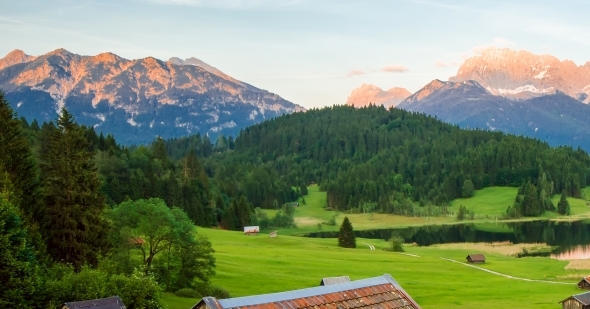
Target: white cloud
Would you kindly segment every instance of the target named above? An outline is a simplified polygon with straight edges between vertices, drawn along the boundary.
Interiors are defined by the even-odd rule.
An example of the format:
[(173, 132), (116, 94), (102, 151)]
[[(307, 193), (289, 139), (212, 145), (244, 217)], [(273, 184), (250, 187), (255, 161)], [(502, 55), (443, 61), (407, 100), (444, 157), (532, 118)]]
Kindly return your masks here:
[(382, 68), (381, 71), (386, 72), (401, 73), (409, 71), (407, 70), (409, 69), (402, 65), (390, 65)]
[(437, 67), (447, 67), (450, 65), (446, 63), (438, 60), (436, 60), (434, 64)]
[(362, 75), (367, 74), (364, 71), (360, 70), (351, 70), (350, 72), (345, 75), (348, 77)]

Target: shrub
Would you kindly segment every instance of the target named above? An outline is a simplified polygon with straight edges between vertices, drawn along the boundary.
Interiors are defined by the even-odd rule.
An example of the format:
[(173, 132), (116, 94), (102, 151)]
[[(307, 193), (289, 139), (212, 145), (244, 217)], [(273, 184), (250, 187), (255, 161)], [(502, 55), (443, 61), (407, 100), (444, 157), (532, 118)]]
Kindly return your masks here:
[(174, 294), (179, 297), (190, 298), (197, 298), (201, 297), (195, 290), (188, 288), (183, 288), (178, 290), (174, 293)]
[(217, 286), (211, 286), (210, 289), (210, 295), (218, 299), (222, 299), (229, 298), (231, 297), (229, 291), (227, 291), (227, 290)]

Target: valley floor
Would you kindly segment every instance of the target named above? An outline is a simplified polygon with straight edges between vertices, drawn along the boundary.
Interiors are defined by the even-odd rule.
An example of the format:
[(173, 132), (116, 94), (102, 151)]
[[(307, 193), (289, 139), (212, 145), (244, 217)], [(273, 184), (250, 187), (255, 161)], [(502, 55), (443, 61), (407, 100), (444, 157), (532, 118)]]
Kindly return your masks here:
[[(404, 253), (383, 251), (389, 245), (386, 241), (371, 239), (357, 239), (357, 249), (345, 249), (338, 247), (336, 239), (325, 239), (290, 236), (319, 231), (318, 222), (324, 231), (336, 231), (345, 215), (325, 210), (325, 193), (319, 191), (317, 186), (312, 186), (305, 198), (306, 202), (297, 208), (295, 218), (299, 228), (278, 230), (278, 238), (271, 238), (263, 233), (256, 236), (246, 236), (239, 232), (225, 231), (214, 229), (199, 229), (199, 233), (208, 237), (216, 250), (217, 268), (212, 283), (228, 290), (233, 297), (278, 292), (317, 286), (323, 277), (348, 275), (353, 280), (377, 276), (387, 273), (393, 276), (423, 308), (497, 308), (501, 307), (522, 308), (559, 308), (558, 302), (581, 291), (575, 285), (583, 276), (590, 275), (590, 263), (561, 261), (545, 257), (518, 258), (514, 256), (525, 249), (529, 251), (549, 250), (548, 246), (541, 244), (517, 244), (503, 243), (447, 244), (424, 247), (406, 244)], [(451, 210), (463, 205), (477, 214), (475, 220), (466, 220), (465, 223), (496, 222), (497, 218), (514, 198), (517, 188), (488, 188), (477, 192), (473, 198), (452, 201)], [(462, 224), (454, 216), (436, 217), (407, 217), (378, 214), (346, 214), (356, 230), (439, 224)], [(552, 213), (542, 217), (553, 220), (572, 220), (590, 217), (590, 209), (584, 200), (569, 199), (572, 210), (572, 216), (558, 216)], [(164, 302), (171, 309), (186, 309), (195, 304), (200, 299), (180, 298), (167, 292), (164, 296)], [(483, 269), (467, 267), (462, 263), (468, 254), (484, 252), (488, 262), (477, 266)], [(336, 215), (336, 225), (321, 224), (328, 222)], [(490, 229), (499, 228), (492, 223)], [(272, 216), (275, 212), (271, 210), (267, 213)]]

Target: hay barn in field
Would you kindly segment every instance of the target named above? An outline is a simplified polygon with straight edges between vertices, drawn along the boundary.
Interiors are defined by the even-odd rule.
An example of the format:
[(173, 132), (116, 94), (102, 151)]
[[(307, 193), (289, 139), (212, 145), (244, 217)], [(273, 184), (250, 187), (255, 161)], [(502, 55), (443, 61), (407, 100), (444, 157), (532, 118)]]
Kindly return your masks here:
[(467, 256), (466, 259), (468, 263), (485, 263), (486, 260), (484, 255), (482, 254), (471, 254)]
[(336, 284), (342, 283), (349, 282), (351, 281), (349, 277), (347, 276), (341, 276), (337, 277), (331, 277), (323, 278), (321, 282), (320, 281), (320, 286)]
[(562, 309), (586, 309), (590, 308), (590, 292), (586, 292), (579, 294), (570, 296), (570, 297), (560, 302), (562, 305)]
[(342, 309), (346, 308), (363, 309), (383, 308), (390, 309), (422, 309), (390, 275), (386, 274), (382, 276), (353, 281), (342, 282), (333, 284), (303, 289), (270, 294), (257, 295), (219, 300), (214, 297), (205, 297), (191, 308), (194, 309), (282, 309), (286, 308), (293, 309), (312, 309), (316, 308), (329, 309)]
[(590, 290), (590, 277), (585, 277), (577, 284), (578, 288), (583, 289)]
[(106, 298), (73, 302), (64, 303), (63, 309), (86, 309), (90, 308), (95, 309), (126, 309), (126, 307), (118, 295)]

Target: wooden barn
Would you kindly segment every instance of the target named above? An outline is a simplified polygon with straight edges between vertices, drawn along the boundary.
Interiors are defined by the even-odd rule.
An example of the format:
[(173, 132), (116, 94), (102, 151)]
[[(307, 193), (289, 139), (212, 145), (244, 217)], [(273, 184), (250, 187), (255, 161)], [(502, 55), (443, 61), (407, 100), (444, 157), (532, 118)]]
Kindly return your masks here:
[(590, 292), (580, 293), (582, 294), (573, 295), (571, 296), (566, 299), (561, 301), (562, 307), (564, 309), (589, 309), (590, 307)]
[(320, 283), (320, 286), (335, 284), (337, 284), (351, 281), (349, 277), (350, 276), (341, 276), (337, 277), (331, 277), (323, 278)]
[(258, 235), (259, 231), (259, 226), (245, 226), (244, 229), (244, 234), (249, 235)]
[(224, 299), (217, 299), (213, 297), (205, 297), (192, 307), (192, 309), (279, 309), (286, 308), (293, 309), (338, 308), (371, 309), (377, 308), (388, 309), (422, 309), (398, 283), (394, 278), (387, 274), (381, 276), (359, 280), (341, 282), (333, 284), (283, 292)]
[(73, 302), (64, 303), (63, 309), (80, 309), (84, 308), (85, 309), (89, 308), (96, 309), (126, 309), (126, 307), (118, 295), (106, 298)]
[(466, 259), (468, 263), (485, 263), (486, 260), (484, 255), (482, 254), (471, 254), (467, 256)]
[(583, 289), (590, 290), (590, 277), (585, 277), (577, 284), (578, 288)]

